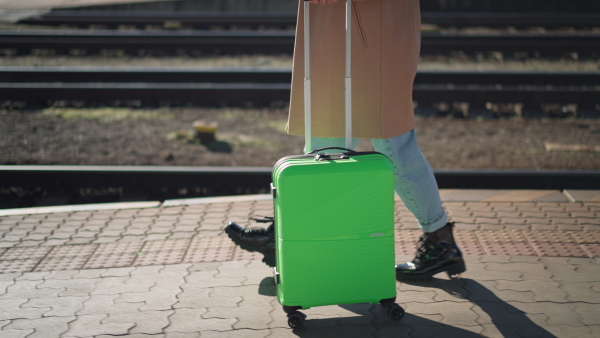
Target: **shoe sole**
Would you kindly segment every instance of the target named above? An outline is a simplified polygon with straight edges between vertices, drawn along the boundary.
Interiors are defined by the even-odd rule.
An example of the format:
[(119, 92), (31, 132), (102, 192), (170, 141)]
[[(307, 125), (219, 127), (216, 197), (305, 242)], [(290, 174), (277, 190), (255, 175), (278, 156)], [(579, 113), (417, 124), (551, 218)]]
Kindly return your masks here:
[(276, 265), (276, 260), (274, 255), (272, 255), (261, 252), (264, 256), (262, 260), (262, 262), (269, 266), (270, 267), (275, 267)]
[(457, 262), (450, 265), (443, 266), (435, 270), (433, 270), (425, 274), (404, 274), (397, 271), (396, 274), (396, 279), (399, 281), (430, 281), (433, 277), (435, 275), (439, 273), (446, 272), (450, 278), (457, 278), (458, 276), (466, 271), (466, 266), (464, 260), (462, 260)]
[(231, 231), (229, 227), (225, 227), (225, 232), (232, 241), (241, 248), (247, 251), (252, 252), (258, 252), (264, 255), (262, 262), (271, 267), (275, 267), (275, 259), (274, 255), (262, 252), (259, 248), (238, 240), (240, 239), (230, 232)]

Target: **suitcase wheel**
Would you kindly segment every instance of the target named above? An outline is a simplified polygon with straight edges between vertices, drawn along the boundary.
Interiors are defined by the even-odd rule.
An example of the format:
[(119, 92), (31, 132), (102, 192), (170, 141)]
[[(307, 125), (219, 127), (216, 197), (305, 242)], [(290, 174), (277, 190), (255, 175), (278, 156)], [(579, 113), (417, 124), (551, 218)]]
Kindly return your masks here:
[(304, 313), (297, 311), (293, 311), (295, 312), (292, 312), (287, 315), (288, 319), (288, 324), (292, 329), (296, 329), (302, 327), (305, 320), (306, 316)]
[(405, 313), (405, 311), (402, 307), (395, 303), (394, 303), (387, 307), (387, 313), (390, 318), (395, 321), (399, 321), (400, 320), (404, 317)]

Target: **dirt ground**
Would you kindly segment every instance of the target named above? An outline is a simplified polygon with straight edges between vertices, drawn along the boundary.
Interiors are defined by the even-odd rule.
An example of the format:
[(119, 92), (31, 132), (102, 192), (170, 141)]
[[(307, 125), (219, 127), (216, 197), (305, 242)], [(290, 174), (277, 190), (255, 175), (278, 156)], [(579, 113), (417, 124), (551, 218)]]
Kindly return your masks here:
[[(303, 137), (290, 136), (285, 133), (286, 109), (195, 109), (166, 108), (150, 110), (137, 110), (125, 108), (95, 109), (75, 109), (53, 108), (40, 111), (22, 112), (0, 111), (0, 165), (147, 165), (188, 166), (271, 166), (282, 156), (302, 153)], [(469, 120), (453, 118), (427, 117), (416, 120), (419, 145), (434, 169), (577, 169), (600, 170), (600, 120), (564, 119), (507, 119)], [(204, 145), (199, 141), (193, 131), (193, 123), (199, 120), (204, 124), (217, 123), (216, 141)], [(359, 149), (370, 149), (370, 142), (362, 139)]]

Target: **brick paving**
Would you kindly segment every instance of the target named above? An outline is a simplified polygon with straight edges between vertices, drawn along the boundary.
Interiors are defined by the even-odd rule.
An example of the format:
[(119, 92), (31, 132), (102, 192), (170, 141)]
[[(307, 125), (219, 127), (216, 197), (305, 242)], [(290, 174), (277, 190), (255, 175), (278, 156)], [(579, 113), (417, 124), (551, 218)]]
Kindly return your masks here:
[[(442, 190), (441, 195), (449, 215), (457, 222), (456, 237), (466, 257), (468, 271), (459, 279), (450, 279), (442, 273), (431, 282), (411, 283), (398, 282), (398, 302), (408, 312), (401, 322), (391, 322), (380, 305), (358, 304), (320, 307), (304, 310), (308, 317), (303, 330), (295, 332), (288, 328), (286, 317), (276, 299), (271, 269), (261, 263), (262, 255), (239, 250), (220, 230), (227, 221), (235, 221), (248, 226), (265, 226), (248, 221), (249, 217), (272, 215), (272, 201), (268, 195), (244, 196), (151, 202), (0, 210), (0, 337), (293, 337), (385, 337), (410, 336), (507, 337), (600, 336), (600, 191), (518, 191)], [(396, 260), (401, 261), (411, 259), (421, 232), (411, 214), (398, 200), (396, 206)]]

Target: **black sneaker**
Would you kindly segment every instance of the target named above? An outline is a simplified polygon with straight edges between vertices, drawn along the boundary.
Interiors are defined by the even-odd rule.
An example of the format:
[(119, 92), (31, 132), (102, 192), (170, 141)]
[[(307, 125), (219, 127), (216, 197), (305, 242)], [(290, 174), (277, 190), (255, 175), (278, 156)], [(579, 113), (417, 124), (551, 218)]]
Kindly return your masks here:
[(275, 239), (273, 219), (271, 218), (265, 218), (261, 219), (252, 219), (259, 222), (272, 222), (267, 228), (246, 229), (233, 222), (229, 222), (225, 227), (224, 230), (233, 241), (243, 249), (252, 252), (259, 252), (264, 255), (263, 262), (271, 267), (275, 267)]
[(453, 235), (454, 222), (449, 222), (443, 227), (435, 232), (423, 234), (419, 240), (417, 248), (417, 253), (413, 261), (396, 265), (396, 275), (398, 280), (417, 281), (426, 281), (431, 279), (434, 275), (445, 271), (451, 278), (455, 278), (466, 270), (466, 266), (460, 250), (456, 244)]

